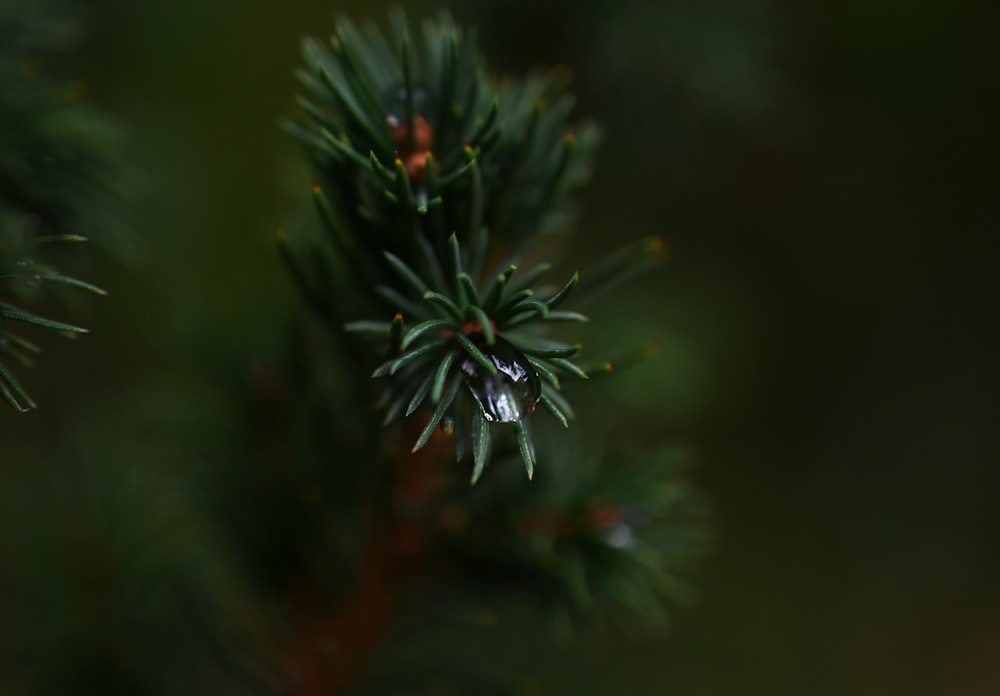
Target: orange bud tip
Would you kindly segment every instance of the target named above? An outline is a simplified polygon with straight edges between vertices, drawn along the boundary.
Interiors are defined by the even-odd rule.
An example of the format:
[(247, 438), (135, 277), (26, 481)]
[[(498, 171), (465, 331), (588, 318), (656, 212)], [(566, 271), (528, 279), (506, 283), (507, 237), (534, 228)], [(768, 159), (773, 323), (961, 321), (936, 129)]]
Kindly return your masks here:
[(657, 252), (662, 250), (666, 247), (664, 240), (660, 236), (656, 236), (649, 239), (647, 245), (647, 249), (652, 252)]
[(397, 312), (394, 318), (394, 319), (398, 321), (403, 319), (403, 315), (401, 312)]
[(321, 189), (320, 185), (316, 182), (313, 182), (311, 187), (313, 194), (317, 194), (321, 193)]
[(606, 362), (603, 367), (604, 371), (607, 372), (612, 372), (616, 367), (614, 363), (610, 362)]
[(576, 136), (573, 132), (569, 132), (566, 136), (566, 143), (569, 145), (575, 144), (576, 140)]
[(278, 227), (275, 231), (275, 236), (278, 241), (284, 241), (286, 237), (285, 231), (282, 227)]

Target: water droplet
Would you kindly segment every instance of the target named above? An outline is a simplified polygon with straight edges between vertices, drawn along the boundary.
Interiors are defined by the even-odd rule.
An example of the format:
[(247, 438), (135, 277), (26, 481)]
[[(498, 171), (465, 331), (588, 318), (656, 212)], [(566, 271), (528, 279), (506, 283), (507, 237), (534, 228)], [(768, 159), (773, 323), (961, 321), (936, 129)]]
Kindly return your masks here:
[(519, 421), (532, 412), (541, 397), (541, 380), (526, 357), (509, 342), (498, 336), (492, 346), (488, 345), (481, 334), (470, 334), (470, 338), (497, 368), (497, 374), (492, 374), (467, 355), (460, 365), (466, 384), (480, 405), (487, 421), (506, 423)]

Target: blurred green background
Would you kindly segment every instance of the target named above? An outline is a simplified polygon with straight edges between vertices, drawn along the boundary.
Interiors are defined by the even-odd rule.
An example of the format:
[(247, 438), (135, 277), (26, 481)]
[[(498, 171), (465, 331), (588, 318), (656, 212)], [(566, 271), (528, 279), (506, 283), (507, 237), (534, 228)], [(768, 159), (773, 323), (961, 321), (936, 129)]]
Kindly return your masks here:
[[(888, 694), (974, 696), (1000, 693), (1000, 458), (996, 439), (1000, 397), (993, 346), (996, 176), (984, 145), (995, 122), (995, 75), (988, 70), (992, 28), (974, 4), (893, 1), (827, 3), (751, 0), (633, 2), (466, 2), (450, 8), (458, 20), (476, 24), (492, 71), (516, 74), (538, 64), (571, 68), (581, 114), (596, 117), (607, 131), (597, 174), (584, 196), (572, 263), (580, 266), (631, 239), (661, 234), (671, 248), (671, 263), (594, 308), (587, 350), (615, 345), (624, 336), (659, 343), (657, 358), (608, 384), (607, 415), (645, 435), (689, 443), (699, 451), (698, 481), (717, 506), (717, 547), (698, 572), (699, 606), (678, 610), (672, 635), (645, 643), (600, 634), (540, 652), (488, 654), (491, 638), (463, 636), (451, 653), (530, 676), (544, 693), (721, 695)], [(276, 126), (292, 110), (300, 36), (329, 34), (335, 13), (382, 21), (388, 4), (378, 3), (103, 0), (86, 5), (87, 41), (52, 71), (85, 80), (90, 100), (122, 125), (142, 191), (128, 223), (140, 242), (124, 257), (94, 244), (86, 274), (111, 294), (78, 310), (93, 333), (73, 343), (45, 340), (44, 368), (22, 377), (43, 408), (24, 417), (0, 411), (0, 613), (0, 693), (78, 693), (90, 674), (99, 693), (212, 693), (212, 650), (185, 644), (157, 584), (163, 567), (189, 563), (203, 569), (193, 582), (222, 587), (231, 607), (187, 605), (192, 616), (239, 609), (239, 585), (194, 517), (205, 506), (229, 504), (198, 493), (219, 450), (244, 446), (229, 414), (233, 372), (268, 354), (278, 318), (294, 300), (271, 244), (277, 224), (310, 224), (302, 204), (309, 180), (294, 144)], [(437, 10), (439, 4), (404, 3), (411, 20)], [(175, 432), (177, 411), (198, 414), (197, 423)], [(493, 630), (514, 633), (527, 629), (515, 620)]]

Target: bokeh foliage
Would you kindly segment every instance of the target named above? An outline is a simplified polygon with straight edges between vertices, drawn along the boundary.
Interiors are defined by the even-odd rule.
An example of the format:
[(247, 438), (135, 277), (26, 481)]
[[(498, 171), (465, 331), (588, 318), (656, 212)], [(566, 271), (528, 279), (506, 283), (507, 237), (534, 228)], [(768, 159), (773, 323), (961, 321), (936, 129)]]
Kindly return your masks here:
[[(605, 253), (625, 240), (661, 233), (671, 246), (671, 265), (630, 289), (627, 315), (614, 303), (597, 303), (587, 312), (619, 336), (657, 340), (661, 352), (646, 367), (624, 374), (580, 414), (630, 422), (632, 435), (658, 441), (665, 433), (697, 445), (702, 483), (718, 498), (719, 549), (699, 576), (701, 608), (678, 614), (672, 639), (637, 646), (600, 633), (547, 654), (537, 651), (534, 608), (513, 607), (499, 625), (477, 616), (431, 639), (450, 664), (487, 657), (499, 634), (518, 646), (495, 671), (523, 675), (519, 686), (554, 693), (978, 694), (996, 691), (997, 563), (996, 381), (992, 376), (992, 185), (983, 153), (995, 106), (988, 95), (990, 27), (974, 3), (895, 3), (868, 3), (464, 3), (456, 18), (475, 21), (494, 68), (508, 72), (541, 63), (571, 66), (582, 110), (599, 118), (607, 136), (569, 267)], [(302, 501), (336, 500), (336, 487), (302, 487), (300, 475), (269, 468), (274, 496), (260, 501), (248, 491), (249, 472), (211, 443), (238, 442), (254, 453), (310, 408), (276, 406), (272, 367), (286, 349), (272, 338), (292, 294), (271, 249), (273, 228), (295, 204), (295, 181), (309, 180), (274, 122), (287, 111), (299, 36), (329, 25), (331, 6), (318, 2), (249, 5), (226, 2), (97, 2), (88, 43), (67, 74), (87, 76), (90, 98), (131, 125), (133, 156), (152, 181), (139, 226), (156, 262), (128, 271), (109, 263), (94, 275), (111, 293), (85, 321), (92, 335), (68, 349), (46, 345), (47, 364), (79, 389), (49, 385), (34, 370), (24, 381), (45, 408), (28, 419), (0, 418), (3, 524), (0, 545), (4, 659), (0, 687), (6, 693), (97, 691), (182, 692), (193, 680), (226, 686), (217, 666), (228, 660), (173, 625), (178, 616), (247, 615), (238, 582), (249, 565), (280, 581), (296, 550), (281, 547), (277, 524), (301, 525)], [(155, 590), (181, 560), (204, 569), (196, 589), (219, 604), (176, 604)], [(207, 526), (241, 531), (243, 542), (193, 531)], [(354, 16), (382, 14), (382, 8), (345, 6)], [(257, 419), (255, 428), (233, 411), (232, 399)], [(333, 425), (348, 432), (357, 423), (357, 410)], [(336, 376), (306, 374), (302, 383), (317, 384)], [(312, 525), (336, 539), (337, 523)], [(235, 545), (249, 550), (235, 559), (222, 551)]]
[(54, 264), (60, 247), (86, 241), (85, 233), (109, 236), (104, 229), (116, 201), (115, 165), (118, 143), (117, 132), (106, 120), (80, 102), (81, 85), (57, 80), (45, 74), (47, 60), (71, 44), (75, 26), (58, 3), (30, 3), (8, 0), (0, 5), (0, 132), (0, 342), (0, 398), (19, 412), (38, 406), (15, 375), (14, 365), (31, 367), (41, 349), (30, 329), (44, 329), (73, 338), (87, 330), (37, 310), (40, 296), (67, 289), (104, 295), (103, 289), (60, 271)]

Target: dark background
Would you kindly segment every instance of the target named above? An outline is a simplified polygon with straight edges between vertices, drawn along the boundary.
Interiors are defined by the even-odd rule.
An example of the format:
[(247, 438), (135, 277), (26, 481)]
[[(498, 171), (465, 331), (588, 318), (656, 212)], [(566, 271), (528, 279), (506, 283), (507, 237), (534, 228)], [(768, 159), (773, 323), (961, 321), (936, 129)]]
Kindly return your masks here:
[[(670, 636), (641, 643), (601, 634), (543, 650), (524, 640), (522, 654), (492, 654), (490, 640), (467, 636), (447, 649), (528, 675), (543, 693), (981, 695), (1000, 693), (1000, 473), (997, 440), (1000, 388), (994, 366), (996, 158), (988, 146), (995, 121), (996, 75), (989, 67), (995, 28), (972, 3), (920, 2), (532, 2), (465, 2), (451, 9), (459, 21), (476, 23), (492, 71), (517, 74), (535, 65), (570, 67), (581, 113), (598, 119), (607, 133), (595, 179), (584, 196), (575, 259), (581, 264), (639, 236), (663, 235), (672, 262), (594, 309), (587, 347), (611, 346), (623, 336), (658, 342), (658, 357), (609, 384), (608, 412), (637, 432), (688, 442), (699, 451), (698, 482), (715, 500), (717, 545), (696, 578), (701, 600), (695, 608), (678, 610)], [(154, 645), (124, 647), (131, 625), (146, 625), (157, 596), (128, 593), (130, 546), (111, 544), (95, 559), (87, 529), (115, 537), (157, 495), (191, 471), (183, 464), (227, 447), (211, 416), (199, 432), (163, 433), (157, 416), (143, 422), (131, 405), (162, 391), (206, 411), (226, 385), (210, 365), (252, 358), (271, 339), (268, 321), (294, 300), (271, 245), (275, 226), (309, 222), (298, 210), (309, 182), (294, 145), (276, 126), (292, 109), (299, 38), (330, 33), (333, 14), (383, 20), (383, 3), (106, 0), (87, 7), (88, 40), (58, 71), (85, 79), (90, 100), (121, 123), (142, 188), (130, 225), (141, 244), (125, 255), (98, 248), (89, 274), (111, 294), (79, 310), (92, 333), (71, 345), (45, 341), (45, 368), (23, 378), (43, 409), (23, 417), (0, 412), (0, 481), (8, 543), (0, 548), (0, 607), (19, 619), (0, 622), (1, 641), (35, 671), (0, 674), (0, 692), (33, 693), (34, 676), (71, 665), (79, 676), (97, 654), (99, 678), (121, 669), (173, 669), (175, 683), (196, 682), (200, 667), (162, 634)], [(177, 553), (175, 537), (152, 537), (141, 557), (153, 563)], [(114, 464), (125, 430), (139, 458)], [(515, 620), (494, 629), (512, 636), (536, 629)], [(209, 540), (198, 537), (193, 553), (219, 560)], [(438, 9), (436, 4), (408, 3), (411, 20)], [(85, 555), (83, 578), (74, 574), (76, 553)], [(204, 583), (227, 584), (206, 570)]]

